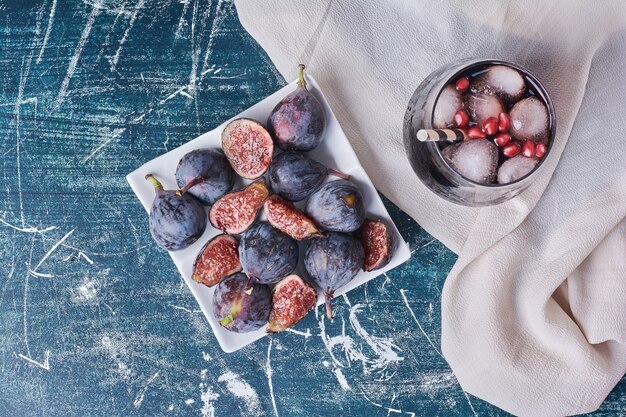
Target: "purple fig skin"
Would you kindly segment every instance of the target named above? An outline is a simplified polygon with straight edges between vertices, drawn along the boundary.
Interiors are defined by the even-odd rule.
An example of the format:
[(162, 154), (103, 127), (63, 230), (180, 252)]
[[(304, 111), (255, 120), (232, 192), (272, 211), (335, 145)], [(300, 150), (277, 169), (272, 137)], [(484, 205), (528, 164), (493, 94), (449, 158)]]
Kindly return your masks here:
[(203, 206), (196, 198), (188, 194), (182, 194), (173, 190), (164, 190), (162, 184), (151, 174), (147, 174), (146, 179), (150, 181), (155, 188), (155, 196), (149, 216), (149, 224), (152, 237), (159, 246), (170, 251), (181, 250), (195, 243), (205, 231), (207, 221), (207, 217)]
[(272, 307), (272, 293), (269, 286), (261, 284), (253, 284), (253, 290), (249, 295), (246, 291), (249, 282), (249, 278), (244, 273), (238, 273), (229, 277), (217, 284), (213, 297), (213, 312), (220, 325), (228, 330), (239, 333), (244, 333), (258, 330), (266, 324), (269, 318)]
[(281, 100), (275, 107), (270, 115), (268, 124), (278, 147), (283, 150), (311, 151), (319, 145), (322, 140), (326, 122), (323, 107), (316, 97), (306, 88), (306, 82), (304, 78), (304, 65), (300, 64), (299, 69), (299, 80), (297, 89)]
[(266, 222), (258, 222), (252, 226), (241, 235), (239, 246), (239, 257), (245, 273), (255, 282), (265, 284), (274, 284), (292, 273), (297, 266), (299, 254), (297, 242)]
[(306, 241), (304, 253), (304, 265), (307, 272), (312, 279), (324, 292), (326, 300), (327, 317), (332, 321), (333, 315), (331, 305), (331, 301), (336, 290), (350, 282), (361, 270), (364, 263), (364, 248), (358, 240), (351, 236), (343, 233), (330, 232), (324, 237), (314, 237)]
[(273, 192), (280, 195), (286, 199), (293, 202), (304, 200), (314, 192), (323, 182), (326, 177), (330, 175), (345, 179), (349, 179), (348, 175), (327, 167), (318, 161), (303, 153), (287, 151), (277, 155), (274, 159), (268, 171), (267, 178)]
[(327, 183), (318, 188), (310, 197), (307, 203), (305, 211), (308, 216), (320, 227), (325, 231), (332, 231), (348, 233), (352, 232), (358, 229), (365, 219), (365, 209), (362, 195), (355, 184), (347, 180), (339, 179)]
[(222, 151), (217, 149), (196, 149), (184, 155), (178, 164), (175, 175), (178, 187), (197, 198), (204, 205), (211, 205), (218, 199), (233, 188), (235, 181), (235, 173), (226, 157)]

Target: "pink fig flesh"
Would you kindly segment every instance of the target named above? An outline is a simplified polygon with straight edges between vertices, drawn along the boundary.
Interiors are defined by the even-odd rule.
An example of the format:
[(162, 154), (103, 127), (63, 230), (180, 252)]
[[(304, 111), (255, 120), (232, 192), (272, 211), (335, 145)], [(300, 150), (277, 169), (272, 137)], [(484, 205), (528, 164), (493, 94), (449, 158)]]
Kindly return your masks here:
[(264, 174), (271, 164), (274, 150), (274, 146), (272, 138), (266, 129), (258, 122), (254, 120), (241, 118), (231, 121), (224, 129), (221, 136), (222, 146), (224, 152), (234, 170), (242, 177), (248, 179), (254, 179), (259, 177)]
[(232, 192), (225, 195), (214, 203), (209, 212), (209, 219), (212, 225), (217, 229), (229, 234), (238, 234), (244, 232), (254, 221), (265, 200), (269, 194), (269, 190), (262, 181), (257, 181), (238, 191)]
[(299, 322), (315, 305), (317, 298), (316, 291), (308, 284), (297, 275), (293, 274), (285, 278), (278, 283), (274, 289), (272, 302), (273, 304), (269, 319), (269, 324), (266, 331), (269, 333), (274, 333), (283, 331)]
[(194, 270), (192, 276), (194, 280), (209, 287), (211, 287), (217, 284), (227, 277), (242, 270), (238, 252), (238, 243), (236, 239), (229, 235), (222, 234), (215, 237), (206, 243), (198, 255), (194, 264)]
[(302, 240), (315, 235), (322, 235), (311, 219), (310, 219), (292, 203), (284, 199), (278, 195), (272, 195), (265, 201), (264, 206), (265, 213), (270, 224), (285, 234), (296, 240)]
[(366, 271), (372, 271), (380, 268), (386, 265), (392, 257), (394, 242), (392, 233), (384, 222), (366, 219), (359, 231), (359, 236), (365, 252), (363, 269)]

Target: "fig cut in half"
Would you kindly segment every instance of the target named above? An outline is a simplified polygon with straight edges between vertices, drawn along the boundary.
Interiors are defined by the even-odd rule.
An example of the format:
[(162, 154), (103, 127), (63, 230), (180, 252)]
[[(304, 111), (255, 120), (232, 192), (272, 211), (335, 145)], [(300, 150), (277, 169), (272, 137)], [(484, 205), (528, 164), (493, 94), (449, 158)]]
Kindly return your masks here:
[(308, 284), (297, 275), (293, 274), (280, 281), (274, 289), (272, 302), (273, 304), (269, 319), (269, 324), (267, 328), (267, 333), (275, 333), (283, 331), (299, 322), (315, 305), (317, 298), (316, 291)]
[(268, 131), (256, 120), (242, 118), (231, 121), (224, 129), (221, 136), (222, 148), (233, 169), (242, 177), (248, 179), (255, 179), (263, 175), (269, 167), (272, 161), (274, 149), (273, 141)]
[(233, 236), (222, 234), (215, 237), (206, 243), (198, 255), (194, 263), (192, 279), (197, 282), (205, 285), (209, 287), (216, 285), (225, 278), (233, 274), (242, 270), (238, 250), (238, 242)]

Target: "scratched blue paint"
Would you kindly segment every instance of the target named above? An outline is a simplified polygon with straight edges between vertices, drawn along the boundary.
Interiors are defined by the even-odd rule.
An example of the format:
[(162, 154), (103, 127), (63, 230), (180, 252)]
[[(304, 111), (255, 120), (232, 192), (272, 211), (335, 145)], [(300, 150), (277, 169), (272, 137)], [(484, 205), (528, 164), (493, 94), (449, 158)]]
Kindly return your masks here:
[[(157, 248), (150, 239), (146, 215), (124, 180), (126, 172), (212, 128), (285, 84), (262, 51), (242, 29), (230, 1), (98, 0), (71, 1), (57, 0), (20, 1), (0, 2), (0, 119), (2, 173), (0, 211), (0, 416), (273, 415), (293, 416), (336, 415), (500, 416), (506, 414), (479, 399), (464, 394), (439, 353), (441, 287), (456, 257), (387, 200), (386, 205), (415, 253), (411, 262), (337, 300), (335, 321), (330, 323), (312, 313), (292, 332), (266, 338), (234, 354), (223, 355), (195, 302), (165, 252)], [(626, 411), (626, 383), (622, 382), (594, 416), (614, 416)]]

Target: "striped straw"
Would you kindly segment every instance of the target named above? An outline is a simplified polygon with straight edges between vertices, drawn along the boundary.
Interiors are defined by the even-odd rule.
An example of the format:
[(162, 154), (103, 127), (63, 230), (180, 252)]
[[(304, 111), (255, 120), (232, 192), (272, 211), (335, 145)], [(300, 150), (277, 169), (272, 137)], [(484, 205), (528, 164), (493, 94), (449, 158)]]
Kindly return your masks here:
[(466, 140), (468, 137), (464, 130), (458, 129), (420, 129), (417, 133), (417, 139), (422, 142), (430, 142), (441, 141), (456, 142), (462, 140)]

